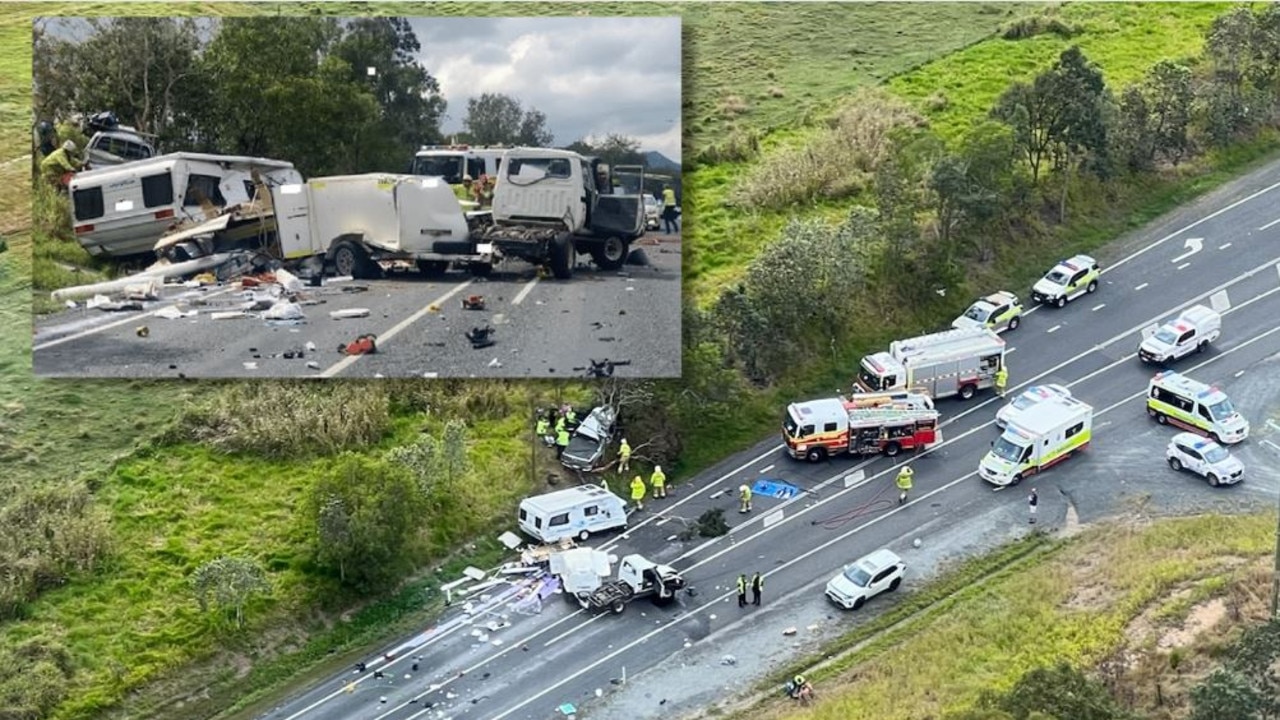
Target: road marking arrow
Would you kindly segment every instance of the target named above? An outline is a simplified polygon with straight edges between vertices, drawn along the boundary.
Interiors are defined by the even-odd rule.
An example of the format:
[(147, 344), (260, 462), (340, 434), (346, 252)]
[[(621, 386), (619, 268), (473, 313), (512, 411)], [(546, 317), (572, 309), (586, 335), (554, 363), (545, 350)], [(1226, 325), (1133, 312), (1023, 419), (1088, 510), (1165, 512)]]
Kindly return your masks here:
[(1177, 263), (1199, 252), (1202, 248), (1203, 242), (1203, 238), (1189, 238), (1185, 241), (1184, 248), (1188, 251), (1171, 260), (1172, 263)]

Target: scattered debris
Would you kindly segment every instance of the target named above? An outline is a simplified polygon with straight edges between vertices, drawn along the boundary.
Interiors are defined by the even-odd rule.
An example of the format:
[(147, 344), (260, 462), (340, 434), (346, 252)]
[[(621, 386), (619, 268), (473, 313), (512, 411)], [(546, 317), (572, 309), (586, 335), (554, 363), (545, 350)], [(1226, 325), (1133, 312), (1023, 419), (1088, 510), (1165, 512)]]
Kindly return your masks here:
[(735, 657), (731, 655), (726, 655), (721, 658), (721, 664), (728, 666), (736, 666), (737, 661)]
[(210, 315), (211, 319), (216, 320), (239, 319), (249, 317), (248, 313), (242, 310), (233, 311), (215, 312)]
[(465, 333), (465, 335), (472, 345), (474, 349), (481, 349), (492, 346), (496, 342), (490, 337), (495, 330), (490, 326), (486, 326), (473, 328)]
[(135, 332), (138, 337), (143, 338), (149, 337), (149, 327), (144, 325), (136, 328)]
[[(142, 303), (137, 301), (125, 301), (115, 302), (107, 300), (103, 302), (97, 302), (91, 306), (87, 305), (87, 307), (95, 307), (101, 310), (110, 312), (127, 311), (140, 311), (144, 309)], [(93, 299), (101, 298), (104, 296), (97, 296)]]
[(308, 369), (319, 370), (320, 366), (318, 362), (314, 361), (310, 361), (305, 364)]
[(340, 310), (330, 311), (329, 315), (333, 319), (352, 319), (368, 317), (370, 314), (370, 310), (366, 308), (351, 308)]
[(243, 365), (246, 370), (253, 370), (257, 369), (257, 362), (244, 362)]
[(81, 286), (59, 289), (51, 293), (53, 300), (62, 301), (109, 293), (122, 292), (131, 286), (153, 280), (160, 282), (170, 278), (180, 277), (228, 262), (233, 256), (229, 253), (222, 253), (197, 260), (179, 263), (158, 262), (141, 273), (119, 279)]
[(311, 352), (316, 352), (317, 348), (316, 344), (312, 341), (308, 341), (305, 345), (306, 351)]
[(463, 309), (468, 310), (486, 310), (486, 303), (484, 295), (472, 295), (467, 297), (462, 298), (461, 303)]
[(198, 310), (182, 311), (176, 306), (168, 306), (154, 313), (154, 316), (165, 319), (179, 319), (197, 315)]
[(797, 634), (797, 629), (793, 626), (784, 630), (783, 633), (784, 636), (793, 636)]
[(501, 368), (502, 364), (496, 357), (488, 363), (487, 367), (492, 368)]
[(615, 368), (623, 366), (630, 366), (631, 360), (617, 361), (613, 361), (606, 359), (597, 361), (591, 358), (589, 367), (577, 367), (573, 368), (575, 372), (581, 372), (585, 371), (586, 377), (593, 378), (600, 378), (613, 376)]
[(303, 312), (299, 305), (287, 299), (282, 299), (277, 301), (268, 308), (262, 317), (268, 320), (298, 320), (306, 318)]
[(157, 279), (148, 279), (147, 281), (128, 285), (124, 288), (123, 295), (126, 300), (144, 301), (151, 300), (157, 300), (159, 297), (160, 283)]
[(357, 337), (355, 341), (349, 344), (343, 344), (338, 346), (338, 352), (347, 355), (355, 355), (374, 354), (377, 352), (376, 345), (376, 335), (372, 334), (365, 334)]

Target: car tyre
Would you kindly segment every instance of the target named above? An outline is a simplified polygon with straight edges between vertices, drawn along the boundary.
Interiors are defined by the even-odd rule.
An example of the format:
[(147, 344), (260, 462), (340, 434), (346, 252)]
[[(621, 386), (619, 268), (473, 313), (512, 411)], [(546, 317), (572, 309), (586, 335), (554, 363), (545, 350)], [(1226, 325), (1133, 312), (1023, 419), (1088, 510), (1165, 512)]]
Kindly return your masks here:
[(1087, 293), (1091, 294), (1095, 292), (1097, 289), (1098, 284), (1096, 280), (1092, 280), (1088, 285), (1086, 289)]
[(1218, 487), (1220, 483), (1219, 479), (1215, 473), (1209, 473), (1206, 477), (1208, 484), (1212, 487)]
[(1161, 425), (1166, 425), (1168, 422), (1168, 418), (1164, 414), (1159, 412), (1155, 412), (1154, 417), (1157, 423)]
[(571, 279), (576, 263), (576, 249), (569, 233), (560, 233), (553, 238), (550, 245), (550, 268), (554, 277), (563, 280)]
[(1017, 329), (1020, 323), (1020, 318), (1016, 316), (1009, 320), (1008, 327), (1009, 331), (1013, 331)]
[(626, 602), (621, 600), (617, 600), (612, 604), (611, 608), (612, 614), (619, 614), (623, 613), (626, 608)]
[(1067, 299), (1065, 295), (1058, 297), (1054, 303), (1055, 307), (1059, 308), (1063, 308), (1067, 303)]
[(1202, 341), (1198, 344), (1196, 349), (1197, 353), (1202, 353), (1206, 351), (1208, 347), (1209, 343), (1206, 341)]
[(893, 580), (888, 587), (888, 591), (892, 592), (897, 590), (901, 583), (901, 578), (899, 577)]
[(967, 400), (972, 399), (976, 392), (976, 386), (972, 384), (964, 384), (959, 390), (959, 394), (962, 399)]
[(581, 542), (586, 542), (589, 538), (590, 534), (588, 530), (584, 529), (577, 535), (577, 539)]
[(1011, 487), (1019, 485), (1023, 479), (1023, 475), (1020, 473), (1015, 474), (1011, 481), (1010, 486)]
[(380, 268), (369, 257), (367, 253), (360, 244), (352, 240), (346, 240), (339, 243), (334, 249), (333, 262), (334, 268), (338, 276), (350, 276), (356, 279), (376, 279), (380, 274)]
[(858, 597), (854, 602), (852, 608), (854, 610), (858, 610), (862, 608), (865, 603), (865, 597)]
[(895, 442), (890, 442), (885, 446), (884, 451), (885, 455), (889, 457), (895, 457), (900, 453), (901, 447), (899, 443)]
[(1175, 471), (1180, 471), (1182, 468), (1181, 462), (1175, 457), (1169, 457), (1168, 462), (1169, 466)]
[(621, 269), (625, 264), (629, 250), (629, 243), (616, 236), (610, 236), (592, 250), (591, 255), (593, 260), (600, 269), (606, 271), (613, 271)]
[(812, 448), (807, 451), (805, 456), (807, 461), (814, 463), (820, 462), (825, 459), (827, 454), (825, 448), (815, 447), (817, 448)]

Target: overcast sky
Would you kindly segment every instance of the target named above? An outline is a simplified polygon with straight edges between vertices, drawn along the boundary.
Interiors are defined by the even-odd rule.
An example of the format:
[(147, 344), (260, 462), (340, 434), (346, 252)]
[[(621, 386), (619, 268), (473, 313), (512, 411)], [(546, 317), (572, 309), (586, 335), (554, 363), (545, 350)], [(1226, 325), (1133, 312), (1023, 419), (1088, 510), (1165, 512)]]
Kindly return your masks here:
[(641, 150), (655, 150), (677, 162), (681, 160), (681, 19), (674, 17), (626, 18), (567, 17), (563, 18), (413, 18), (409, 19), (422, 47), (420, 62), (437, 79), (448, 102), (448, 116), (441, 128), (447, 132), (461, 131), (468, 98), (487, 92), (504, 93), (544, 113), (558, 146), (586, 137), (619, 133), (639, 140)]

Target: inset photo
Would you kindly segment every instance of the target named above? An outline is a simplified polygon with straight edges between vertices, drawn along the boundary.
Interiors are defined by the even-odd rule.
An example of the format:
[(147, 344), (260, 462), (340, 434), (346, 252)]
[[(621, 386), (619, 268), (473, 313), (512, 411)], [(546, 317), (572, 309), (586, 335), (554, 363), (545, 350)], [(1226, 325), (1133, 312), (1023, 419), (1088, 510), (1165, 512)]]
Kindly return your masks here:
[(681, 375), (681, 23), (678, 17), (591, 18), (174, 18), (37, 18), (34, 30), (34, 372), (41, 376), (145, 378), (316, 377), (673, 378)]

